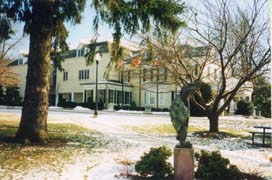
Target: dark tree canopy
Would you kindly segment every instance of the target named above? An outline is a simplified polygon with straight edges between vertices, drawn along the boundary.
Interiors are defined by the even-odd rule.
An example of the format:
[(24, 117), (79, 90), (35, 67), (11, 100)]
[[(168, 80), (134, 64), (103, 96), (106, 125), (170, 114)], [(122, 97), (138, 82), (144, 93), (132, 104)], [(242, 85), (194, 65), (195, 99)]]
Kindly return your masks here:
[[(68, 50), (68, 46), (66, 40), (68, 36), (68, 32), (64, 24), (66, 22), (70, 22), (74, 24), (80, 23), (81, 17), (81, 13), (83, 12), (85, 5), (85, 0), (57, 0), (59, 1), (51, 0), (19, 0), (21, 1), (13, 0), (2, 0), (0, 3), (0, 7), (2, 12), (7, 18), (1, 19), (1, 23), (7, 24), (6, 27), (11, 29), (11, 21), (17, 22), (21, 22), (25, 23), (24, 28), (24, 34), (29, 34), (36, 29), (31, 26), (38, 21), (46, 26), (44, 31), (50, 30), (52, 38), (51, 39), (52, 42), (51, 59), (55, 64), (55, 65), (61, 69), (61, 61), (62, 59), (59, 53), (59, 50), (65, 51)], [(50, 12), (50, 16), (42, 13), (34, 16), (32, 10), (33, 8), (33, 4), (38, 4), (42, 8), (47, 7), (49, 12)], [(7, 38), (14, 31), (4, 31)]]

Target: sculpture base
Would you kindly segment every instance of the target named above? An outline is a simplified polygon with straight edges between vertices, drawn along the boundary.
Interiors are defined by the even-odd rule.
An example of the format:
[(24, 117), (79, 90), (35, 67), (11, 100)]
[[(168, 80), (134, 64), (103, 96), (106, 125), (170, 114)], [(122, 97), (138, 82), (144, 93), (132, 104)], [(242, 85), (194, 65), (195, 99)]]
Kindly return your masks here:
[(174, 174), (175, 180), (194, 180), (194, 152), (193, 148), (185, 148), (175, 147), (174, 150)]

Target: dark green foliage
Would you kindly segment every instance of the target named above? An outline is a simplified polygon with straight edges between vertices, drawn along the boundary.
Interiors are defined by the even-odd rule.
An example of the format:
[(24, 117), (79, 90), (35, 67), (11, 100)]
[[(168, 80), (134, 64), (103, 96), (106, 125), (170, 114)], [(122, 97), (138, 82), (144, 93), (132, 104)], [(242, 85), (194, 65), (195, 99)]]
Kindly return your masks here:
[(1, 106), (4, 102), (4, 91), (2, 86), (0, 86), (0, 104)]
[(195, 174), (196, 179), (207, 180), (240, 180), (244, 179), (242, 174), (236, 166), (230, 164), (229, 160), (221, 156), (220, 152), (216, 151), (211, 152), (205, 151), (202, 150), (200, 154), (198, 153), (195, 154), (196, 159), (198, 162), (198, 168)]
[(265, 83), (260, 86), (254, 87), (254, 92), (253, 90), (252, 99), (255, 107), (256, 105), (256, 107), (258, 108), (256, 109), (261, 111), (261, 115), (268, 118), (271, 118), (271, 85), (267, 83)]
[(121, 106), (119, 104), (114, 106), (114, 110), (116, 110), (117, 111), (121, 109)]
[(60, 107), (67, 108), (75, 108), (78, 104), (75, 102), (71, 102), (69, 101), (65, 102), (67, 101), (62, 101), (58, 103), (59, 108)]
[(244, 115), (248, 116), (252, 115), (254, 111), (254, 107), (252, 103), (251, 102), (247, 102), (244, 100), (240, 100), (239, 102), (238, 100), (237, 107), (237, 111), (236, 109), (235, 114), (240, 115)]
[(212, 90), (210, 85), (206, 83), (202, 82), (200, 84), (200, 89), (201, 95), (203, 99), (205, 102), (206, 103), (210, 102), (210, 101), (212, 97)]
[(197, 105), (195, 105), (191, 100), (190, 102), (190, 116), (199, 117), (204, 117), (207, 115), (202, 111), (201, 111)]
[(4, 15), (2, 14), (0, 14), (0, 43), (1, 43), (6, 40), (10, 39), (12, 34), (14, 34), (14, 31), (12, 29), (10, 20)]
[(154, 112), (169, 112), (170, 111), (169, 108), (151, 108), (151, 111)]
[[(209, 103), (211, 101), (212, 97), (212, 90), (210, 85), (204, 82), (200, 82), (199, 90), (200, 92), (201, 97), (205, 103)], [(198, 106), (193, 102), (195, 101), (190, 100), (190, 115), (193, 116), (198, 117), (202, 117), (206, 116), (205, 112), (198, 107), (200, 106)], [(196, 102), (198, 102), (200, 101), (199, 96), (198, 98), (195, 94), (194, 98)]]
[(22, 105), (22, 96), (21, 98), (18, 90), (20, 88), (16, 87), (7, 87), (5, 93), (5, 95), (3, 99), (3, 104), (9, 106), (18, 106)]
[(67, 108), (76, 108), (74, 107), (79, 106), (91, 109), (95, 109), (95, 103), (91, 102), (83, 103), (69, 102), (71, 101), (65, 102), (67, 101), (62, 101), (58, 103), (59, 108), (60, 107)]
[(133, 101), (132, 101), (128, 110), (134, 111), (137, 110), (137, 106), (135, 102)]
[(165, 146), (161, 146), (163, 147), (153, 148), (151, 148), (149, 152), (144, 154), (141, 158), (140, 161), (136, 162), (135, 168), (136, 172), (145, 177), (149, 176), (154, 177), (158, 179), (165, 177), (172, 174), (172, 171), (173, 169), (170, 163), (166, 162), (169, 157), (170, 157), (172, 153), (170, 149)]
[(115, 110), (117, 111), (121, 109), (125, 110), (138, 111), (143, 111), (146, 109), (144, 107), (130, 106), (123, 106), (123, 108), (119, 105), (121, 104), (116, 105), (114, 106), (114, 110)]

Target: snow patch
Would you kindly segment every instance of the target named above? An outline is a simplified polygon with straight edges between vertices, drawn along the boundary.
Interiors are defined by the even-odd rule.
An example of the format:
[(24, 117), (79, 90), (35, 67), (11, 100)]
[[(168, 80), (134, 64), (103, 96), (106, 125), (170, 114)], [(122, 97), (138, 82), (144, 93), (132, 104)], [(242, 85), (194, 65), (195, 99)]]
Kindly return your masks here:
[(73, 109), (76, 110), (83, 110), (90, 111), (90, 109), (79, 106), (77, 106)]

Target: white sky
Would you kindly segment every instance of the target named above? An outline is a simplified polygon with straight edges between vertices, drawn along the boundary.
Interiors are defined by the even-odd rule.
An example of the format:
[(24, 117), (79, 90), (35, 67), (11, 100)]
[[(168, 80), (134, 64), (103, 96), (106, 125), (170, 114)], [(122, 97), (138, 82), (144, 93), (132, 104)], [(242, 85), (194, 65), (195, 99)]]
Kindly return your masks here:
[[(69, 45), (71, 49), (75, 48), (82, 39), (90, 39), (94, 34), (92, 27), (92, 25), (93, 19), (95, 15), (95, 12), (93, 8), (90, 8), (90, 0), (88, 0), (86, 4), (86, 6), (81, 23), (81, 24), (73, 26), (69, 22), (66, 26), (69, 32), (69, 36), (67, 40), (68, 44)], [(14, 49), (10, 54), (11, 58), (15, 58), (22, 52), (28, 52), (29, 44), (29, 36), (26, 36)], [(105, 24), (100, 24), (98, 32), (100, 36), (101, 37), (105, 36), (109, 37), (112, 33), (112, 30)], [(23, 24), (16, 24), (14, 29), (16, 32), (16, 36), (12, 38), (15, 40), (22, 36), (23, 26)], [(199, 8), (201, 8), (200, 3), (201, 5), (200, 0), (184, 0), (186, 4), (190, 4), (192, 6)], [(234, 0), (234, 3), (235, 2), (244, 7), (245, 7), (246, 4), (250, 4), (254, 1), (252, 0), (246, 0), (238, 1), (240, 2)], [(267, 7), (268, 12), (269, 11), (269, 7)]]

